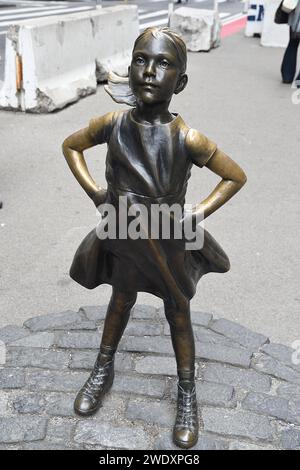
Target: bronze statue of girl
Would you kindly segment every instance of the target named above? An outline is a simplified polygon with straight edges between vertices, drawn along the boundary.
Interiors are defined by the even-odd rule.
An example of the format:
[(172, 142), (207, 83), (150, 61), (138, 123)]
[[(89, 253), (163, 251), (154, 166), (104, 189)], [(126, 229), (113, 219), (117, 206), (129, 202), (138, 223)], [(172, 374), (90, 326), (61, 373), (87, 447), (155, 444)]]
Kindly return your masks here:
[[(103, 203), (110, 204), (119, 211), (120, 196), (125, 197), (130, 207), (136, 204), (142, 204), (150, 210), (152, 204), (163, 203), (168, 205), (179, 204), (182, 210), (183, 222), (190, 220), (204, 236), (203, 246), (198, 249), (186, 250), (186, 239), (142, 237), (138, 239), (109, 237), (100, 239), (95, 228), (86, 236), (76, 252), (70, 271), (70, 276), (84, 287), (92, 289), (103, 283), (112, 285), (112, 294), (107, 311), (99, 353), (93, 370), (89, 378), (77, 395), (74, 405), (75, 412), (83, 416), (94, 414), (101, 405), (103, 397), (112, 385), (114, 377), (114, 355), (129, 319), (130, 313), (139, 291), (149, 292), (163, 299), (166, 317), (169, 324), (178, 372), (178, 389), (177, 414), (173, 431), (173, 440), (178, 447), (187, 448), (194, 446), (198, 438), (198, 421), (194, 371), (195, 367), (195, 348), (190, 313), (190, 300), (195, 293), (197, 283), (201, 276), (209, 272), (225, 272), (229, 270), (229, 260), (220, 246), (208, 232), (197, 226), (198, 222), (213, 213), (229, 200), (246, 183), (246, 176), (240, 167), (203, 134), (188, 127), (180, 116), (169, 112), (169, 107), (172, 96), (183, 91), (187, 84), (186, 66), (187, 58), (186, 48), (182, 39), (168, 28), (148, 28), (137, 39), (134, 45), (129, 75), (129, 88), (124, 91), (125, 79), (120, 86), (112, 83), (108, 91), (116, 101), (130, 104), (133, 108), (111, 113), (92, 119), (87, 127), (68, 137), (63, 143), (63, 153), (76, 179), (97, 207)], [(187, 184), (193, 164), (201, 168), (206, 167), (220, 177), (221, 181), (207, 198), (195, 206), (189, 214), (183, 212)], [(83, 150), (107, 142), (106, 172), (107, 190), (99, 188), (89, 173), (83, 154)]]

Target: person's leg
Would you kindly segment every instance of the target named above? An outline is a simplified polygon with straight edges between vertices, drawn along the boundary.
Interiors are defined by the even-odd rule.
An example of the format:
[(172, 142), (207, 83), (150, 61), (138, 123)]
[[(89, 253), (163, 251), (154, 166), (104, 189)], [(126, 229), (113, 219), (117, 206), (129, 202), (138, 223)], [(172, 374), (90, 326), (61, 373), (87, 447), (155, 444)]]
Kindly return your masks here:
[(129, 319), (131, 309), (135, 303), (137, 295), (136, 293), (123, 293), (114, 288), (108, 308), (104, 325), (100, 348), (93, 370), (88, 379), (77, 395), (74, 404), (75, 412), (81, 415), (89, 415), (95, 413), (101, 405), (102, 398), (112, 385), (114, 377), (114, 355)]
[(190, 316), (190, 303), (187, 301), (185, 306), (178, 306), (172, 302), (164, 301), (165, 311), (167, 320), (170, 326), (171, 337), (176, 359), (178, 375), (178, 389), (177, 414), (173, 432), (173, 439), (176, 445), (185, 448), (189, 448), (196, 444), (198, 437), (198, 423), (197, 404), (195, 388), (195, 348), (193, 331)]
[[(299, 72), (296, 78), (296, 84), (299, 89), (300, 87), (300, 69)], [(297, 41), (297, 49), (298, 49), (300, 41), (300, 38), (298, 38), (294, 40)]]
[(297, 58), (297, 54), (299, 43), (299, 39), (292, 37), (292, 33), (290, 29), (290, 40), (284, 55), (281, 67), (281, 71), (282, 79), (284, 83), (293, 83), (296, 71)]

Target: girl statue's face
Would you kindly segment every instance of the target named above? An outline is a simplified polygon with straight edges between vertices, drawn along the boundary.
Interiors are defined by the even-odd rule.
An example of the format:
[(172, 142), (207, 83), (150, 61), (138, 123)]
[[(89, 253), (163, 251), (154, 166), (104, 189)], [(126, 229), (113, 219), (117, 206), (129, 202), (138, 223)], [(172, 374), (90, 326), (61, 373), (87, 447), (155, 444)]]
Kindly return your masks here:
[(179, 93), (185, 86), (187, 79), (186, 75), (181, 75), (181, 65), (179, 61), (175, 47), (167, 37), (163, 36), (159, 38), (155, 38), (150, 35), (139, 40), (133, 52), (129, 76), (129, 83), (138, 103), (141, 102), (145, 104), (157, 104), (171, 101), (173, 93)]

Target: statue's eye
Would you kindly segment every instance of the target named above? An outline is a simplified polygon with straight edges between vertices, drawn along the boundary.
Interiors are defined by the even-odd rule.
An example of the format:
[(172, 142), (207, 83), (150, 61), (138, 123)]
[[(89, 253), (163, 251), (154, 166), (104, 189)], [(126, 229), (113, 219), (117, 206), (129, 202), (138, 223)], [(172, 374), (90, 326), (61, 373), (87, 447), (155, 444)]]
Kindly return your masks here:
[(136, 56), (135, 63), (138, 65), (144, 65), (145, 63), (145, 61), (143, 57), (138, 56), (137, 58)]
[(162, 59), (164, 60), (161, 60), (160, 65), (161, 67), (166, 69), (167, 68), (168, 68), (170, 64), (169, 63), (166, 59)]

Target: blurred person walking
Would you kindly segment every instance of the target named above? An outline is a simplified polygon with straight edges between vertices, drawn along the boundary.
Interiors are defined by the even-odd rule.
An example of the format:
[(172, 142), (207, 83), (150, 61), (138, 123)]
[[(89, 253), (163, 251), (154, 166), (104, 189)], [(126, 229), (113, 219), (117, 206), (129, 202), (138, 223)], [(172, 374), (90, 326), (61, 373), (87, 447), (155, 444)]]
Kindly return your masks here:
[[(290, 27), (290, 39), (284, 55), (281, 67), (282, 82), (291, 84), (294, 80), (296, 72), (297, 62), (297, 56), (298, 48), (300, 40), (300, 0), (298, 0), (296, 8), (289, 14), (288, 19), (288, 23)], [(299, 89), (300, 87), (300, 70), (296, 79), (296, 84)]]

